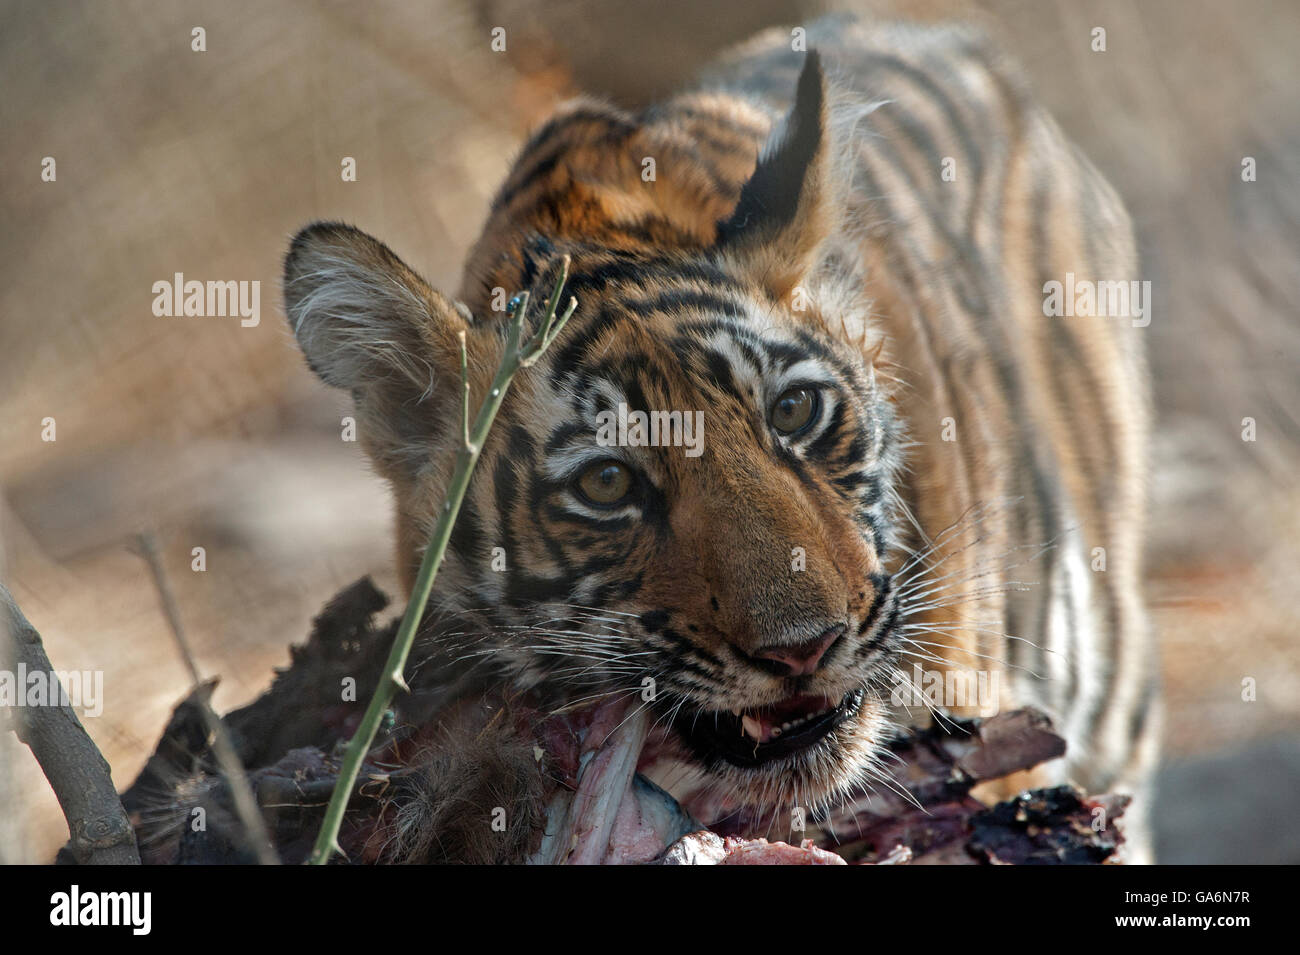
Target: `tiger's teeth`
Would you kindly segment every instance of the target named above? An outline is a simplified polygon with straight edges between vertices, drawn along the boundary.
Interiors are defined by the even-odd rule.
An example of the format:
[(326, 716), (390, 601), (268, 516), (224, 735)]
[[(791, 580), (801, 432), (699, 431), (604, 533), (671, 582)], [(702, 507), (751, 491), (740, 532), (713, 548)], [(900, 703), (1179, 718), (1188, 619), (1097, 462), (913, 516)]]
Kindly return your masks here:
[(761, 741), (762, 729), (762, 724), (756, 719), (748, 715), (744, 715), (741, 720), (742, 730), (753, 739)]

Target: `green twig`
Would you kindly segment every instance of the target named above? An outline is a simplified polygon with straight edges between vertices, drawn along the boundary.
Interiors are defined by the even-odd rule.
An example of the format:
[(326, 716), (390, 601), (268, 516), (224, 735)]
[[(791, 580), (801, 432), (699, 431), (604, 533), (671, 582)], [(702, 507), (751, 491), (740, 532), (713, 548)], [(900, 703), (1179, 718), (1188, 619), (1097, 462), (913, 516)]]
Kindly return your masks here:
[(571, 296), (565, 312), (557, 317), (559, 301), (568, 276), (570, 260), (567, 254), (563, 259), (559, 278), (539, 327), (524, 345), (520, 346), (529, 298), (526, 292), (518, 298), (509, 329), (505, 353), (471, 430), (468, 421), (469, 390), (465, 336), (460, 335), (462, 383), (461, 446), (442, 510), (427, 547), (410, 598), (375, 693), (347, 749), (310, 861), (314, 865), (326, 864), (335, 852), (343, 853), (337, 839), (346, 805), (351, 795), (365, 755), (369, 752), (384, 716), (397, 690), (409, 691), (403, 676), (406, 662), (469, 483), (469, 479), (497, 413), (514, 376), (522, 368), (531, 366), (555, 339), (574, 312), (578, 303)]

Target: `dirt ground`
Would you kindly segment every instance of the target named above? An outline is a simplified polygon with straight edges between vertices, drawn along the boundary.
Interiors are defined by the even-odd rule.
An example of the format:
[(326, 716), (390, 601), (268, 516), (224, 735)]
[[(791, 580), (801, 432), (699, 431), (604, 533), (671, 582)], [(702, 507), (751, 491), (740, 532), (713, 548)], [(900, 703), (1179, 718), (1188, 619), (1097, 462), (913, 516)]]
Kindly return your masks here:
[[(356, 3), (26, 2), (0, 8), (0, 429), (0, 574), (43, 637), (56, 667), (104, 671), (105, 713), (85, 722), (123, 787), (131, 782), (187, 684), (146, 565), (129, 547), (139, 530), (154, 529), (203, 672), (223, 678), (215, 703), (224, 710), (254, 698), (327, 597), (367, 572), (394, 594), (387, 493), (339, 431), (345, 403), (304, 368), (279, 312), (278, 273), (288, 236), (313, 217), (343, 218), (381, 236), (440, 287), (455, 289), (463, 257), (521, 137), (562, 97), (585, 89), (634, 107), (683, 85), (714, 51), (767, 25), (796, 24), (825, 9), (978, 18), (1024, 66), (1043, 100), (1130, 203), (1155, 304), (1148, 339), (1157, 410), (1148, 593), (1162, 641), (1167, 690), (1166, 782), (1181, 794), (1158, 824), (1164, 860), (1300, 862), (1300, 824), (1282, 799), (1300, 783), (1300, 483), (1294, 478), (1300, 457), (1300, 96), (1300, 5), (1284, 2), (952, 2), (825, 4), (739, 0), (610, 5), (581, 0), (536, 5), (522, 2)], [(0, 862), (46, 861), (67, 836), (58, 809), (29, 753), (0, 733)], [(151, 285), (174, 276), (261, 281), (261, 322), (244, 328), (237, 318), (156, 318)], [(340, 160), (356, 158), (357, 182), (341, 182)], [(1089, 49), (1096, 26), (1107, 29), (1106, 52)], [(55, 157), (57, 180), (41, 181), (43, 158)], [(506, 52), (491, 51), (492, 27), (507, 34)], [(206, 30), (206, 53), (191, 50), (193, 28)], [(206, 549), (206, 571), (192, 571), (192, 548)], [(1257, 440), (1242, 440), (1244, 418), (1254, 419)], [(1244, 159), (1254, 159), (1256, 181), (1242, 181)], [(42, 440), (45, 418), (54, 418), (56, 441)]]

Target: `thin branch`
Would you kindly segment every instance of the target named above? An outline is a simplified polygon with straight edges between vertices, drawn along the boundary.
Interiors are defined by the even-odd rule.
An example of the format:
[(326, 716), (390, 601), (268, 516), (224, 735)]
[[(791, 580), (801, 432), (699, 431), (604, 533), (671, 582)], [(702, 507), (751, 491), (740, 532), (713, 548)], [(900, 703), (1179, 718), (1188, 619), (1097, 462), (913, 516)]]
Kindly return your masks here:
[(461, 392), (461, 434), (462, 445), (466, 447), (470, 446), (470, 420), (469, 415), (470, 385), (468, 373), (468, 363), (466, 333), (461, 329), (458, 334), (460, 348)]
[[(12, 708), (12, 727), (19, 739), (31, 749), (58, 800), (68, 825), (72, 855), (82, 864), (139, 865), (135, 833), (112, 781), (110, 767), (79, 721), (46, 654), (39, 634), (25, 617), (4, 584), (0, 582), (0, 613), (6, 618), (4, 630), (12, 638), (14, 670), (47, 675), (50, 696), (45, 706), (18, 705)], [(25, 694), (27, 686), (19, 685), (18, 691)]]
[[(379, 683), (354, 736), (348, 744), (338, 779), (309, 862), (315, 865), (325, 865), (335, 852), (342, 854), (337, 837), (361, 765), (398, 690), (409, 691), (403, 675), (406, 662), (469, 483), (469, 479), (505, 395), (517, 371), (532, 364), (555, 339), (577, 307), (573, 298), (563, 316), (557, 320), (556, 313), (571, 261), (567, 255), (563, 258), (557, 283), (537, 332), (521, 347), (529, 296), (525, 291), (516, 301), (503, 358), (475, 419), (472, 432), (462, 427), (462, 442), (442, 510), (429, 541), (411, 595)], [(465, 339), (461, 335), (461, 365), (464, 378), (462, 422), (468, 421), (468, 360)]]
[(204, 682), (184, 632), (177, 604), (164, 570), (153, 533), (141, 533), (138, 537), (140, 552), (149, 566), (167, 618), (178, 648), (192, 679), (191, 692), (203, 716), (208, 732), (211, 748), (219, 767), (229, 786), (236, 813), (245, 830), (245, 834), (260, 864), (278, 866), (279, 860), (274, 849), (256, 797), (225, 725), (210, 705), (209, 695), (194, 693)]

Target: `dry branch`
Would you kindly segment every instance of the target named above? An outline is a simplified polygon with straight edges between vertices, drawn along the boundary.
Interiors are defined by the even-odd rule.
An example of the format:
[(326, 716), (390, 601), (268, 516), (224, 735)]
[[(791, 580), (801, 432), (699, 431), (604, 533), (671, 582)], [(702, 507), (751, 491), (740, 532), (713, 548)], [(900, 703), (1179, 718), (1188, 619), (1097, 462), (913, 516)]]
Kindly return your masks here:
[[(149, 567), (175, 642), (192, 680), (190, 699), (194, 701), (211, 738), (212, 753), (226, 778), (233, 798), (234, 808), (244, 828), (244, 836), (252, 848), (258, 862), (264, 865), (275, 865), (279, 863), (247, 776), (224, 725), (210, 705), (210, 699), (215, 683), (204, 683), (183, 628), (178, 606), (166, 574), (153, 533), (145, 533), (138, 536), (139, 550)], [(204, 686), (207, 692), (197, 692)]]
[(109, 766), (71, 708), (44, 649), (39, 633), (28, 621), (5, 586), (0, 583), (0, 609), (12, 649), (13, 672), (44, 673), (50, 681), (51, 696), (46, 705), (13, 707), (8, 721), (20, 740), (30, 747), (57, 798), (68, 825), (70, 839), (67, 852), (80, 864), (140, 864), (135, 833), (113, 785)]

